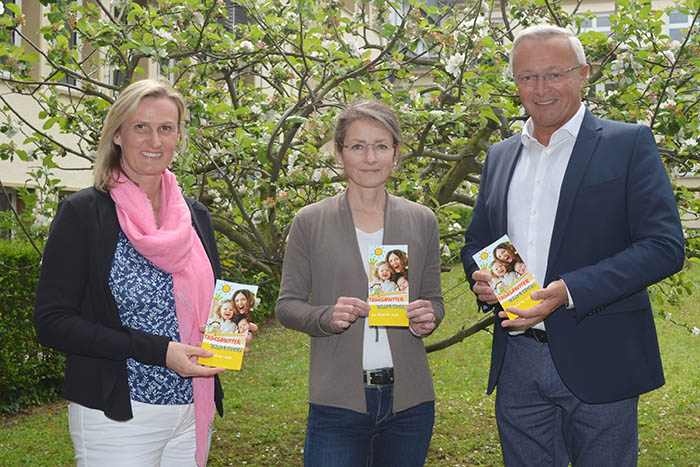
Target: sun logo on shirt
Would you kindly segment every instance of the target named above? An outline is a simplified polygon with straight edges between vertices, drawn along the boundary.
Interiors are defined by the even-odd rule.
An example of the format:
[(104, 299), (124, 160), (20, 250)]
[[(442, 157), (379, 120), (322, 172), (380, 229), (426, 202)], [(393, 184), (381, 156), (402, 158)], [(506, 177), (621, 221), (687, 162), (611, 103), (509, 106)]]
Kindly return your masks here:
[(483, 252), (481, 255), (481, 259), (484, 260), (488, 259), (489, 256), (487, 252)]
[(383, 255), (383, 250), (380, 248), (376, 248), (374, 252), (375, 257), (376, 256), (379, 256)]
[(225, 285), (222, 287), (222, 291), (226, 293), (230, 292), (231, 288), (229, 285)]

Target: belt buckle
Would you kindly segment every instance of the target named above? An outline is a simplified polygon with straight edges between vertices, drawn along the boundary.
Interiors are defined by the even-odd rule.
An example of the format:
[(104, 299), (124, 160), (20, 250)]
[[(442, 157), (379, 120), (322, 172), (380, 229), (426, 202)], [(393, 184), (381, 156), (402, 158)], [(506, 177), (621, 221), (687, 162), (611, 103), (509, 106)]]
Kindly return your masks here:
[[(365, 371), (363, 374), (364, 383), (369, 386), (377, 386), (384, 385), (393, 384), (393, 375), (390, 370), (379, 370), (375, 371)], [(381, 380), (380, 382), (375, 382), (375, 377)]]
[(538, 329), (530, 328), (529, 330), (532, 337), (536, 342), (541, 343), (547, 343), (548, 341), (547, 334), (546, 336), (546, 331), (543, 331)]

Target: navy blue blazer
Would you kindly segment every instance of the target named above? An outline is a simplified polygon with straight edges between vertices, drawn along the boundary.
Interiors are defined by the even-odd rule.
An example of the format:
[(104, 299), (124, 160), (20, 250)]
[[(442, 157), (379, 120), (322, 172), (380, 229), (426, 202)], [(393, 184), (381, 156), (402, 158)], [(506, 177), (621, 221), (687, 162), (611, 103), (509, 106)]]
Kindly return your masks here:
[[(133, 358), (145, 364), (164, 366), (170, 337), (150, 334), (123, 326), (116, 303), (109, 288), (108, 279), (120, 228), (115, 206), (109, 194), (90, 187), (68, 197), (60, 203), (45, 248), (36, 297), (34, 318), (38, 341), (43, 345), (54, 348), (66, 354), (66, 366), (62, 397), (90, 408), (102, 410), (106, 416), (115, 420), (127, 420), (133, 417), (127, 378), (126, 358)], [(191, 198), (185, 198), (192, 215), (193, 224), (211, 263), (215, 277), (221, 278), (221, 267), (212, 222), (205, 206)], [(218, 413), (223, 414), (223, 393), (219, 379), (215, 377), (215, 401)]]
[[(563, 179), (552, 235), (544, 286), (558, 279), (564, 280), (571, 294), (575, 309), (560, 308), (545, 319), (551, 355), (562, 380), (578, 398), (588, 403), (605, 403), (632, 397), (659, 387), (665, 383), (652, 311), (646, 287), (680, 270), (684, 262), (684, 240), (674, 195), (652, 133), (648, 127), (598, 119), (587, 109)], [(487, 155), (478, 196), (461, 254), (466, 275), (473, 288), (472, 273), (478, 269), (471, 256), (507, 232), (507, 201), (509, 185), (522, 149), (521, 138), (518, 134), (491, 147)], [(498, 381), (509, 335), (496, 320), (494, 331), (488, 393), (492, 392)]]

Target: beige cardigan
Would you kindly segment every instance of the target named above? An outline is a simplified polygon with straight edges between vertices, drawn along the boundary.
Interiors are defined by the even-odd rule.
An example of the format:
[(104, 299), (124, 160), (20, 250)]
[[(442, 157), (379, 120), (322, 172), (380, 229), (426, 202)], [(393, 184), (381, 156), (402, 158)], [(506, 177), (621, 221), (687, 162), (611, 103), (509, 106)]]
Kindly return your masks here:
[[(277, 318), (284, 326), (309, 334), (311, 339), (309, 386), (309, 403), (338, 407), (363, 413), (367, 413), (362, 378), (364, 318), (359, 319), (346, 330), (336, 333), (331, 326), (332, 309), (340, 296), (356, 297), (366, 301), (368, 294), (368, 281), (357, 242), (355, 228), (345, 192), (303, 208), (297, 213), (291, 227), (284, 261), (280, 293), (276, 309)], [(440, 272), (439, 231), (434, 213), (425, 207), (396, 196), (387, 195), (384, 225), (383, 244), (408, 244), (410, 301), (425, 299), (433, 303), (437, 327), (444, 316), (444, 305), (441, 293)], [(422, 340), (405, 328), (387, 328), (395, 374), (393, 411), (398, 412), (435, 399), (431, 374)]]

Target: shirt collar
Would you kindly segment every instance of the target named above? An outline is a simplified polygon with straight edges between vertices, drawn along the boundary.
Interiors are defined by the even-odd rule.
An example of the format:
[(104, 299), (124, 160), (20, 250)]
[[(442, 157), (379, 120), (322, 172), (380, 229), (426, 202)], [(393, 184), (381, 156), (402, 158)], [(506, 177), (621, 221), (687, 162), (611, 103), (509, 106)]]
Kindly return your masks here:
[[(575, 139), (577, 138), (585, 113), (585, 106), (582, 102), (577, 111), (571, 119), (553, 133), (550, 142), (558, 139), (567, 135)], [(531, 117), (529, 117), (525, 125), (521, 134), (521, 141), (524, 146), (529, 147), (533, 144), (542, 145), (533, 137), (534, 125)]]

